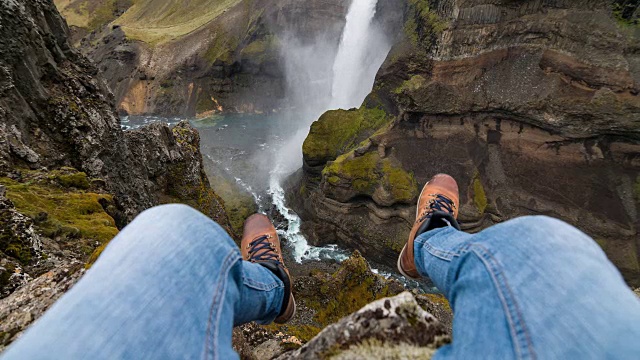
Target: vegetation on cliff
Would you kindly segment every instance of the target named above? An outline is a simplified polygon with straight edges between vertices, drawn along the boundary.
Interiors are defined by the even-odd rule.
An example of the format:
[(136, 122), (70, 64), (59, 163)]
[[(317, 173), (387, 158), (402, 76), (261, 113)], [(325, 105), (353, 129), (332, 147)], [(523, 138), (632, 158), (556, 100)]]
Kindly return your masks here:
[(398, 283), (390, 282), (379, 276), (372, 273), (366, 260), (356, 251), (351, 258), (344, 261), (339, 269), (333, 275), (318, 271), (313, 272), (309, 277), (296, 282), (295, 289), (299, 309), (311, 312), (311, 323), (296, 323), (295, 319), (291, 324), (266, 326), (268, 329), (285, 332), (298, 338), (304, 343), (310, 340), (328, 325), (356, 311), (374, 300), (397, 294), (403, 291), (403, 287)]
[[(84, 173), (71, 168), (66, 168), (49, 172), (21, 170), (19, 179), (13, 179), (6, 177), (0, 178), (0, 183), (6, 187), (6, 196), (14, 203), (16, 210), (32, 218), (36, 227), (43, 236), (53, 239), (64, 248), (68, 248), (87, 258), (97, 247), (110, 241), (118, 232), (114, 219), (107, 211), (116, 211), (112, 196), (101, 191), (91, 191), (89, 181)], [(28, 264), (32, 254), (20, 244), (15, 242), (6, 244), (0, 250), (18, 259), (22, 264)]]
[[(397, 203), (409, 203), (417, 197), (418, 187), (417, 182), (412, 174), (404, 170), (399, 162), (392, 157), (381, 158), (377, 151), (368, 152), (361, 156), (357, 156), (353, 151), (339, 157), (324, 168), (322, 173), (324, 178), (329, 186), (343, 188), (349, 194), (345, 196), (339, 196), (339, 201), (347, 201), (351, 198), (364, 195), (373, 198), (379, 205), (388, 206)], [(324, 188), (327, 192), (331, 193), (333, 189)]]
[(371, 109), (364, 106), (358, 109), (344, 110), (334, 110), (328, 111), (321, 116), (320, 119), (312, 124), (310, 131), (303, 145), (303, 153), (305, 161), (311, 165), (323, 165), (328, 161), (334, 160), (340, 155), (351, 150), (362, 141), (382, 127), (390, 123), (392, 119), (385, 111), (377, 108)]
[(200, 0), (185, 2), (181, 0), (139, 0), (121, 16), (117, 19), (116, 24), (121, 25), (128, 37), (152, 44), (157, 44), (178, 38), (191, 32), (208, 23), (242, 1), (243, 0)]

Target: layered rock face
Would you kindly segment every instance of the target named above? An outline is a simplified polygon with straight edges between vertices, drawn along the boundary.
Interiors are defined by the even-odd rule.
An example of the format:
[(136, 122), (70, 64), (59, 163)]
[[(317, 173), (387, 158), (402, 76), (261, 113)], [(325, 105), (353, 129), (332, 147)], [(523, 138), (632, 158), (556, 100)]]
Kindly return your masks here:
[[(304, 147), (305, 168), (295, 179), (303, 185), (290, 193), (290, 201), (302, 215), (309, 237), (339, 242), (361, 250), (366, 256), (392, 265), (409, 231), (415, 215), (414, 202), (420, 186), (436, 173), (445, 172), (457, 178), (461, 193), (460, 219), (464, 230), (474, 232), (517, 216), (539, 213), (560, 218), (591, 234), (632, 285), (640, 282), (639, 248), (640, 168), (640, 46), (637, 26), (616, 14), (612, 3), (604, 1), (469, 1), (462, 1), (410, 2), (405, 21), (406, 41), (395, 47), (377, 77), (374, 90), (358, 113), (365, 113), (364, 121), (353, 112), (329, 112), (313, 125)], [(337, 141), (332, 124), (338, 122), (341, 128), (355, 128), (351, 135)], [(388, 120), (378, 122), (367, 120), (367, 113), (382, 110), (388, 114)], [(312, 145), (326, 143), (324, 149)]]

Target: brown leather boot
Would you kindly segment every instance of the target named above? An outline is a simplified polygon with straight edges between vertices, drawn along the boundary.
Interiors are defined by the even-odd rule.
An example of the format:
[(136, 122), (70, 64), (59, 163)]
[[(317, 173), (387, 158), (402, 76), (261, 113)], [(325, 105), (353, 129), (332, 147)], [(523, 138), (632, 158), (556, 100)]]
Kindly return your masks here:
[(407, 277), (416, 279), (420, 277), (414, 262), (414, 239), (419, 235), (425, 232), (433, 229), (450, 225), (459, 230), (461, 230), (456, 220), (458, 215), (459, 197), (459, 193), (457, 183), (451, 176), (444, 174), (437, 174), (430, 181), (426, 183), (419, 197), (417, 207), (416, 218), (407, 243), (404, 247), (398, 259), (397, 267), (400, 273)]
[(259, 264), (265, 267), (274, 273), (281, 279), (285, 286), (285, 291), (282, 308), (275, 322), (280, 324), (285, 323), (291, 319), (295, 314), (296, 308), (295, 300), (292, 293), (291, 287), (292, 281), (288, 269), (285, 267), (282, 255), (280, 241), (275, 228), (267, 216), (260, 214), (254, 214), (245, 221), (244, 230), (241, 246), (241, 252), (244, 260)]

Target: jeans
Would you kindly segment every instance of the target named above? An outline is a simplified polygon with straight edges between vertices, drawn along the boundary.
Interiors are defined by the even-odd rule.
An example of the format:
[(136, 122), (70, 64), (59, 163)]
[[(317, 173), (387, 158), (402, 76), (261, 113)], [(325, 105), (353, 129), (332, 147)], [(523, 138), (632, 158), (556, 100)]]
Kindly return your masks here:
[(14, 344), (4, 354), (3, 359), (229, 359), (238, 358), (231, 345), (232, 330), (234, 325), (255, 321), (265, 324), (272, 322), (280, 312), (285, 286), (272, 272), (257, 264), (242, 261), (239, 249), (223, 229), (204, 215), (184, 205), (166, 205), (148, 210), (141, 214), (109, 244), (99, 259), (75, 286), (57, 302)]
[(451, 227), (437, 229), (420, 235), (414, 243), (415, 262), (420, 273), (431, 278), (449, 300), (454, 312), (453, 331), (453, 343), (438, 349), (435, 359), (640, 359), (640, 301), (627, 286), (618, 272), (595, 241), (577, 229), (561, 221), (547, 217), (538, 216), (520, 218), (499, 224), (474, 235), (463, 233)]
[[(144, 212), (118, 235), (87, 274), (17, 341), (3, 355), (2, 359), (149, 359), (180, 358), (237, 359), (231, 345), (232, 326), (251, 321), (272, 322), (282, 307), (283, 283), (264, 267), (243, 261), (235, 244), (219, 226), (193, 209), (179, 205), (164, 205)], [(421, 235), (415, 242), (416, 263), (420, 272), (429, 276), (448, 297), (455, 311), (453, 344), (440, 348), (435, 358), (477, 358), (498, 359), (521, 358), (636, 358), (640, 351), (640, 304), (593, 240), (565, 223), (545, 217), (526, 217), (500, 224), (473, 236), (448, 228), (441, 228)]]

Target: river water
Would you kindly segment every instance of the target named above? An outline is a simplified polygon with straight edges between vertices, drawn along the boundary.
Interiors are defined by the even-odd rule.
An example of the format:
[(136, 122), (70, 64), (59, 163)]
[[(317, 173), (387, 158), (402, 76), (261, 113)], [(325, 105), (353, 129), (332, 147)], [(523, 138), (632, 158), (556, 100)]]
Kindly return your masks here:
[[(287, 175), (281, 174), (277, 164), (276, 158), (283, 148), (288, 146), (287, 141), (294, 132), (290, 123), (293, 116), (244, 114), (234, 114), (203, 119), (187, 119), (200, 133), (202, 154), (214, 163), (216, 167), (225, 172), (228, 178), (234, 179), (237, 184), (253, 196), (260, 211), (266, 213), (275, 206), (278, 211), (288, 222), (287, 226), (278, 229), (279, 236), (287, 240), (286, 245), (293, 259), (299, 263), (310, 261), (343, 261), (351, 254), (351, 250), (339, 248), (336, 244), (322, 247), (310, 246), (300, 230), (301, 221), (295, 212), (288, 208), (286, 204), (284, 191), (277, 180)], [(169, 118), (154, 116), (128, 116), (122, 118), (122, 129), (132, 130), (154, 122), (163, 122), (173, 126), (186, 118)], [(396, 270), (380, 264), (370, 263), (375, 272), (385, 277), (399, 279), (407, 288), (418, 288), (427, 292), (435, 292), (432, 284), (412, 281), (397, 274)]]
[[(311, 260), (343, 261), (350, 253), (333, 245), (318, 247), (310, 246), (300, 231), (301, 221), (297, 214), (286, 206), (284, 191), (281, 186), (282, 180), (302, 166), (302, 145), (311, 124), (329, 109), (359, 107), (372, 88), (376, 73), (391, 48), (391, 44), (384, 33), (374, 22), (378, 0), (352, 0), (346, 18), (346, 24), (338, 43), (320, 34), (312, 43), (301, 43), (295, 34), (280, 34), (280, 38), (284, 39), (280, 50), (286, 75), (287, 85), (286, 97), (291, 105), (291, 111), (277, 114), (241, 114), (218, 116), (200, 120), (190, 119), (191, 124), (199, 130), (201, 137), (201, 152), (213, 163), (215, 168), (224, 171), (227, 178), (232, 178), (243, 189), (252, 194), (261, 212), (267, 213), (275, 207), (289, 224), (279, 229), (279, 235), (285, 239), (292, 257), (298, 263)], [(123, 129), (134, 129), (151, 122), (162, 121), (171, 125), (179, 122), (180, 118), (141, 117), (131, 116), (122, 118)], [(373, 265), (382, 276), (397, 278), (410, 287), (419, 287), (430, 292), (430, 285), (416, 283), (397, 276), (395, 270), (379, 265)]]

